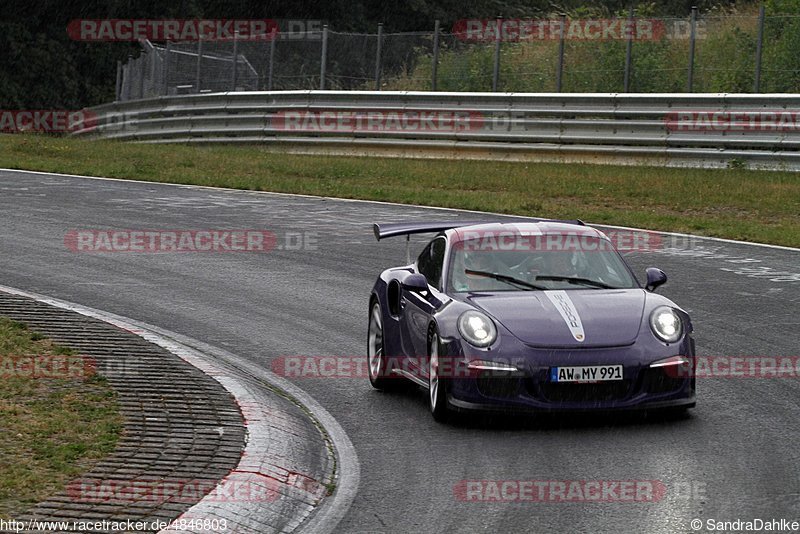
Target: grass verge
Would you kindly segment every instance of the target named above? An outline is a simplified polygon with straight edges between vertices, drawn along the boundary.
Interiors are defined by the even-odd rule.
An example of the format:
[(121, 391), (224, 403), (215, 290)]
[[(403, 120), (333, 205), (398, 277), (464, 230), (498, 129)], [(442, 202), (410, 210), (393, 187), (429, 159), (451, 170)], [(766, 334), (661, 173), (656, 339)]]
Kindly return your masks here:
[(0, 518), (8, 519), (17, 517), (27, 508), (63, 488), (69, 480), (88, 470), (95, 462), (113, 451), (122, 426), (115, 395), (104, 378), (92, 373), (54, 373), (63, 376), (43, 378), (41, 374), (30, 376), (31, 367), (21, 364), (26, 356), (46, 357), (59, 356), (74, 356), (73, 361), (79, 357), (70, 349), (56, 345), (19, 323), (0, 316), (0, 474)]
[(696, 234), (800, 247), (800, 173), (738, 169), (688, 169), (575, 164), (314, 156), (272, 153), (256, 146), (148, 145), (30, 135), (0, 135), (0, 167), (254, 190), (354, 198), (558, 218), (579, 218), (592, 222)]

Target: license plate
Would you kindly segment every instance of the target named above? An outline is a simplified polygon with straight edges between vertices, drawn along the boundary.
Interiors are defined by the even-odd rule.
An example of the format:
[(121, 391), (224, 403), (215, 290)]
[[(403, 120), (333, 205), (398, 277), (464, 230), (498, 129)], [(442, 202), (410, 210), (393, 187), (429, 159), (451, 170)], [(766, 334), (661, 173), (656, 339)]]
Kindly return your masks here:
[(604, 365), (602, 366), (583, 366), (561, 367), (553, 367), (550, 371), (550, 378), (551, 382), (594, 382), (623, 380), (623, 365)]

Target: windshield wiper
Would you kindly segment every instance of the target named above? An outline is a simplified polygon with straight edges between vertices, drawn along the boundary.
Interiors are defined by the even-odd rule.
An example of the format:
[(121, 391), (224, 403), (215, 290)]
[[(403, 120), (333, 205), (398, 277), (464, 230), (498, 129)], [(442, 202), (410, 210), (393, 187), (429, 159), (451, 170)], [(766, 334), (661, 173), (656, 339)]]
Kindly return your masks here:
[(576, 284), (586, 285), (599, 288), (608, 289), (619, 289), (602, 282), (585, 278), (564, 276), (546, 275), (536, 277), (537, 280), (560, 281)]
[(548, 288), (509, 276), (493, 272), (465, 269), (465, 273), (470, 275), (485, 276), (500, 281), (524, 287), (530, 290), (536, 289), (537, 290), (544, 290)]

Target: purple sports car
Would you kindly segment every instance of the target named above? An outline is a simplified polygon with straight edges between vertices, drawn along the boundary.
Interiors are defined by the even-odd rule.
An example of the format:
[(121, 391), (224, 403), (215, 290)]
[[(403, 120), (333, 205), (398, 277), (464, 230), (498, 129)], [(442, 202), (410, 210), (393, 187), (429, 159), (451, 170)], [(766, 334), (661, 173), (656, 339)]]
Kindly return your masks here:
[(661, 269), (648, 268), (644, 288), (605, 234), (578, 221), (527, 221), (523, 222), (375, 224), (376, 239), (400, 236), (421, 233), (437, 233), (412, 264), (384, 270), (373, 287), (369, 304), (368, 333), (368, 366), (371, 385), (382, 390), (411, 381), (428, 390), (431, 414), (441, 422), (453, 411), (570, 411), (640, 409), (683, 411), (695, 405), (694, 343), (689, 315), (668, 299), (653, 292), (668, 279)]

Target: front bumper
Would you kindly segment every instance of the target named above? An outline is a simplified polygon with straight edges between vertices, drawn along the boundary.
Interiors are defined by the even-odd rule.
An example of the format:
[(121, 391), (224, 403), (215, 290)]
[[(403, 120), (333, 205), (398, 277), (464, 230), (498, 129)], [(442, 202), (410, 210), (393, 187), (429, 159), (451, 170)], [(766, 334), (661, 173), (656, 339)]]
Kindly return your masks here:
[(457, 411), (476, 411), (509, 413), (507, 412), (521, 413), (559, 413), (566, 412), (571, 413), (636, 411), (657, 410), (675, 408), (693, 408), (696, 404), (695, 395), (690, 396), (692, 397), (665, 401), (654, 401), (639, 403), (629, 406), (619, 406), (585, 407), (560, 407), (556, 406), (536, 407), (514, 405), (510, 406), (493, 403), (477, 403), (449, 397), (450, 405)]
[[(624, 347), (565, 349), (544, 349), (506, 343), (501, 360), (518, 362), (516, 372), (476, 372), (464, 373), (451, 379), (448, 385), (448, 396), (452, 407), (458, 410), (477, 410), (498, 412), (569, 412), (643, 410), (653, 410), (669, 408), (694, 407), (696, 403), (696, 387), (693, 372), (676, 373), (674, 368), (660, 367), (650, 368), (651, 363), (671, 356), (680, 355), (689, 358), (692, 372), (694, 368), (694, 342), (688, 335), (680, 343), (668, 346), (652, 339)], [(623, 364), (623, 380), (618, 381), (587, 383), (558, 383), (550, 381), (550, 368), (561, 366), (613, 365)], [(478, 353), (471, 347), (462, 348), (460, 344), (452, 344), (450, 356), (464, 365), (470, 360), (491, 358), (485, 350)], [(497, 359), (500, 352), (495, 350), (491, 357)]]

